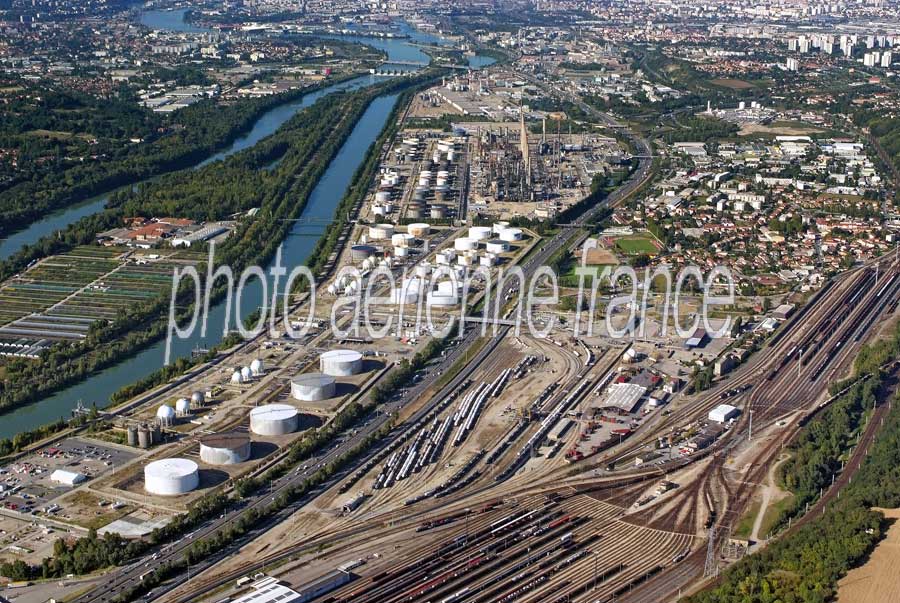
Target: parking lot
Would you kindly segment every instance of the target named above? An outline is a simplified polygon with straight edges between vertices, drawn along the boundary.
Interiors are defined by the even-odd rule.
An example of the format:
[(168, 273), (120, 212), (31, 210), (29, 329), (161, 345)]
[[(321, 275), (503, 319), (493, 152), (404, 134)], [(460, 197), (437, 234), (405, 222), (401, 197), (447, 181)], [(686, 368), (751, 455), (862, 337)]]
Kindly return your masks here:
[(52, 501), (73, 488), (50, 479), (54, 471), (61, 470), (84, 475), (87, 481), (95, 479), (130, 461), (137, 455), (126, 450), (77, 438), (73, 438), (45, 448), (0, 468), (0, 504), (8, 510), (35, 515), (41, 512), (55, 513), (56, 509)]

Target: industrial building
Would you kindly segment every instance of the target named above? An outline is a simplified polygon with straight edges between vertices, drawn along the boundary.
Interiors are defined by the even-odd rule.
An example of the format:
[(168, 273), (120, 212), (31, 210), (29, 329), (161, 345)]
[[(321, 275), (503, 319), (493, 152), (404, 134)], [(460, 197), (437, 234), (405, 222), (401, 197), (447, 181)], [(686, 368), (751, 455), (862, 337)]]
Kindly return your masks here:
[(62, 485), (72, 487), (86, 481), (87, 477), (81, 473), (68, 471), (67, 470), (57, 469), (52, 473), (50, 478), (52, 482), (61, 484)]
[(631, 383), (617, 383), (609, 386), (607, 398), (603, 404), (604, 407), (613, 407), (627, 413), (632, 413), (636, 410), (647, 391), (646, 387)]
[(741, 411), (735, 407), (727, 404), (721, 404), (709, 412), (708, 418), (710, 421), (720, 423), (725, 423), (737, 417), (741, 414)]
[(336, 390), (336, 382), (333, 376), (318, 373), (311, 373), (298, 376), (291, 380), (291, 394), (293, 398), (299, 401), (311, 402), (324, 400), (335, 396)]
[(230, 432), (206, 436), (200, 439), (200, 458), (206, 463), (212, 465), (229, 465), (241, 463), (249, 459), (251, 452), (251, 441), (248, 434), (241, 432)]
[(253, 408), (250, 413), (250, 422), (252, 432), (259, 435), (268, 436), (284, 435), (295, 432), (298, 427), (299, 414), (295, 408), (286, 404), (270, 404)]
[(174, 496), (187, 493), (197, 488), (199, 484), (198, 464), (188, 459), (180, 458), (168, 458), (149, 463), (144, 469), (145, 483), (145, 489), (148, 493), (163, 496)]

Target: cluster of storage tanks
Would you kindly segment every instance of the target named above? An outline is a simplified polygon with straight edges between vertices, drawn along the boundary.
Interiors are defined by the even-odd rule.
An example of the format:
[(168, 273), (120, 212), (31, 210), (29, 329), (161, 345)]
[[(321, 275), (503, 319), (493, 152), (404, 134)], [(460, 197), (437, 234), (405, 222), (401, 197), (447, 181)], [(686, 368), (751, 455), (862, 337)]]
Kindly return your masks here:
[[(449, 264), (455, 260), (459, 266), (471, 266), (477, 264), (484, 266), (493, 266), (499, 262), (499, 256), (510, 251), (512, 242), (522, 241), (523, 237), (521, 229), (508, 227), (508, 223), (503, 222), (492, 225), (494, 227), (482, 226), (476, 226), (469, 228), (466, 236), (455, 239), (453, 252), (445, 251), (438, 255), (438, 263)], [(485, 253), (478, 254), (483, 245)]]
[(394, 200), (396, 193), (396, 189), (400, 182), (400, 175), (394, 170), (387, 169), (382, 172), (378, 190), (375, 194), (374, 203), (372, 209), (374, 215), (381, 217), (386, 217), (395, 211)]
[[(433, 219), (443, 219), (448, 217), (454, 194), (451, 189), (452, 176), (451, 171), (452, 164), (456, 157), (456, 148), (461, 142), (457, 139), (438, 141), (430, 160), (426, 159), (423, 169), (419, 171), (416, 185), (406, 209), (406, 217), (411, 219), (422, 218), (428, 215)], [(408, 158), (420, 160), (424, 151), (422, 140), (408, 137), (396, 151), (399, 160), (404, 161)]]
[(162, 435), (160, 425), (158, 423), (150, 425), (146, 424), (136, 425), (128, 425), (126, 428), (126, 441), (129, 446), (147, 449), (156, 444), (162, 442)]
[(264, 375), (265, 371), (262, 360), (258, 359), (254, 359), (249, 366), (238, 368), (233, 371), (230, 381), (233, 384), (242, 384), (249, 383), (255, 379)]

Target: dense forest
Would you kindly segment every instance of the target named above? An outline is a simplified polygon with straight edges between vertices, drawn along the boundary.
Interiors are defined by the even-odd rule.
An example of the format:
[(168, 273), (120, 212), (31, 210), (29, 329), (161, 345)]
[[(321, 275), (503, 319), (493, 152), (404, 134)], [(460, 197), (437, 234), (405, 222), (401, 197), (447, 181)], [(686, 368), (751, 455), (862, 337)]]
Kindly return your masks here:
[(202, 100), (163, 119), (126, 98), (101, 101), (85, 95), (41, 89), (30, 95), (22, 95), (14, 107), (5, 107), (0, 122), (0, 148), (14, 149), (19, 155), (16, 170), (0, 168), (0, 236), (21, 228), (51, 211), (104, 192), (156, 175), (196, 164), (247, 131), (263, 112), (310, 92), (308, 88), (260, 98), (240, 99), (226, 104), (213, 99)]

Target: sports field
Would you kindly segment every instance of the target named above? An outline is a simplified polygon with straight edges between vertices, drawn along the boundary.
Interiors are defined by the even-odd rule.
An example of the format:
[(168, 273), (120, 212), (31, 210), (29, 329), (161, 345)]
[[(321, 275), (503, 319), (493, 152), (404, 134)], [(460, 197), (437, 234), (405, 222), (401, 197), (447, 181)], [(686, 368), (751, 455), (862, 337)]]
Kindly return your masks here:
[(615, 243), (617, 248), (623, 253), (629, 255), (634, 255), (645, 254), (652, 255), (657, 254), (659, 250), (654, 240), (646, 236), (635, 235), (635, 236), (624, 237), (616, 239)]

